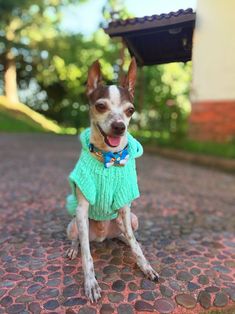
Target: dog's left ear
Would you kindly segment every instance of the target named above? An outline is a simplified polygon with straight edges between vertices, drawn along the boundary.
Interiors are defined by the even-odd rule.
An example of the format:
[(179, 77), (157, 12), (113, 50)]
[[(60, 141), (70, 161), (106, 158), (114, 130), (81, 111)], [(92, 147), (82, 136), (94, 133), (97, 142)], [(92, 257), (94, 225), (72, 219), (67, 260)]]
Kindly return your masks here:
[(87, 87), (86, 92), (88, 96), (96, 89), (101, 82), (102, 79), (101, 74), (101, 68), (100, 64), (98, 60), (96, 60), (91, 66), (88, 72)]
[(134, 92), (136, 80), (137, 72), (137, 65), (136, 61), (134, 57), (132, 57), (131, 62), (129, 66), (128, 72), (126, 77), (124, 79), (122, 83), (122, 86), (125, 88), (127, 88), (132, 99), (133, 101), (134, 97)]

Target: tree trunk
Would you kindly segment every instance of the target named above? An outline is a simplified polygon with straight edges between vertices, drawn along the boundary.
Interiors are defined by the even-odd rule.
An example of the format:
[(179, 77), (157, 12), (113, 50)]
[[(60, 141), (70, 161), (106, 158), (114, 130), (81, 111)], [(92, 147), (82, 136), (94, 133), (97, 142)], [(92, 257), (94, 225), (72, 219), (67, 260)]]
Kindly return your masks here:
[(125, 59), (125, 44), (123, 40), (121, 40), (121, 45), (120, 54), (119, 56), (121, 61), (120, 64), (118, 76), (119, 78), (119, 83), (121, 87), (124, 83), (125, 79), (125, 75), (123, 69), (123, 67)]
[(8, 100), (15, 103), (19, 101), (17, 89), (17, 82), (16, 65), (14, 56), (12, 52), (10, 51), (9, 50), (6, 54), (5, 62), (4, 81), (4, 86), (5, 94)]
[(140, 67), (139, 74), (140, 72), (139, 77), (139, 83), (140, 81), (139, 88), (139, 112), (141, 112), (143, 108), (144, 104), (144, 94), (145, 90), (144, 85), (145, 85), (144, 78), (145, 80), (144, 75), (144, 71), (143, 67)]
[[(142, 66), (141, 66), (139, 70), (139, 86), (138, 84), (139, 91), (138, 98), (139, 96), (138, 103), (138, 112), (141, 113), (144, 106), (144, 95), (145, 91), (144, 70)], [(141, 122), (139, 119), (137, 124), (139, 129), (141, 129)]]

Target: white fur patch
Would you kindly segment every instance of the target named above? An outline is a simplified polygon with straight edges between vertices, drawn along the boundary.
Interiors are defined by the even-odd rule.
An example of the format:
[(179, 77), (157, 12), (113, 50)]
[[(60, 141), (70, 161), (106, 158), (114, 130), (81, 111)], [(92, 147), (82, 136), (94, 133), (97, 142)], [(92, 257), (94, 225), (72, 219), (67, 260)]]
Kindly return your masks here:
[(119, 90), (116, 85), (113, 85), (109, 86), (109, 98), (112, 104), (116, 106), (120, 105), (121, 99), (120, 91)]

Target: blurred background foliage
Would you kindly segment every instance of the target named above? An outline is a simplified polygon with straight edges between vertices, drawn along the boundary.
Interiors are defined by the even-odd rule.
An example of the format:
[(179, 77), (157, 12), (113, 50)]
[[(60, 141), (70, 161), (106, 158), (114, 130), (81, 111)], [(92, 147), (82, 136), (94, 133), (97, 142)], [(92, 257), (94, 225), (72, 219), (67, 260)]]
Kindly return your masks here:
[[(64, 6), (75, 3), (81, 3), (87, 1), (57, 0), (38, 0), (33, 2), (28, 0), (0, 0), (1, 17), (0, 22), (0, 68), (1, 72), (0, 81), (1, 92), (12, 102), (20, 101), (26, 104), (31, 108), (57, 122), (64, 127), (71, 127), (80, 128), (88, 125), (88, 103), (84, 94), (88, 68), (94, 60), (99, 59), (102, 65), (104, 78), (107, 83), (118, 83), (118, 75), (122, 73), (122, 69), (127, 70), (130, 59), (128, 52), (124, 50), (124, 60), (122, 56), (122, 43), (118, 40), (112, 40), (106, 35), (101, 27), (90, 36), (85, 36), (77, 32), (69, 33), (62, 30), (60, 24)], [(187, 130), (187, 118), (190, 111), (189, 94), (191, 75), (191, 62), (186, 64), (178, 63), (156, 66), (139, 68), (135, 99), (136, 111), (132, 123), (133, 132), (145, 132), (145, 136), (160, 138), (183, 138)], [(131, 12), (126, 11), (123, 0), (107, 0), (103, 8), (103, 20), (99, 26), (105, 25), (112, 18), (126, 18), (132, 16)]]

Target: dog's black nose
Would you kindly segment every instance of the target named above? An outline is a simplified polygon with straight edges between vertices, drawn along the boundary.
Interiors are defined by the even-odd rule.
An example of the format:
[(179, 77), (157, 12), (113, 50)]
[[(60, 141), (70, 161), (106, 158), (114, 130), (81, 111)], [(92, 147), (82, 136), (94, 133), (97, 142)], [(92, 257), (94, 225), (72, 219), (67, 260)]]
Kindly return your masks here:
[(126, 128), (124, 123), (122, 122), (118, 122), (114, 121), (111, 125), (112, 130), (115, 135), (122, 135), (124, 133), (125, 129)]

